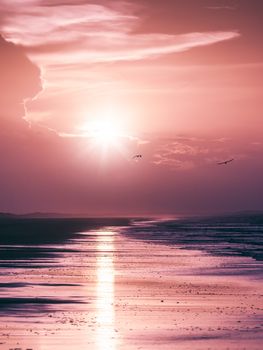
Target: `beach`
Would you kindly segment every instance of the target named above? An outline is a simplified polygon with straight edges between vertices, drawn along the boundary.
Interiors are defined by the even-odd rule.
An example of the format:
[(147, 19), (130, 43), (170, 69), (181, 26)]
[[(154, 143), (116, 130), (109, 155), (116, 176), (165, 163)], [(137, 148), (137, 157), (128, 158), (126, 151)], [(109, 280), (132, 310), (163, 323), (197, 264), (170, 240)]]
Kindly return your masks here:
[(167, 244), (153, 240), (139, 239), (130, 232), (126, 234), (128, 224), (124, 222), (105, 222), (97, 225), (88, 223), (86, 231), (81, 227), (74, 227), (74, 234), (65, 236), (60, 240), (49, 240), (24, 243), (15, 239), (9, 243), (7, 239), (1, 241), (0, 262), (1, 266), (0, 279), (0, 346), (0, 350), (19, 349), (50, 350), (54, 349), (125, 350), (133, 349), (226, 350), (260, 350), (263, 337), (262, 288), (262, 263), (252, 257), (232, 254), (226, 255), (214, 255), (203, 249), (183, 249), (182, 244)]

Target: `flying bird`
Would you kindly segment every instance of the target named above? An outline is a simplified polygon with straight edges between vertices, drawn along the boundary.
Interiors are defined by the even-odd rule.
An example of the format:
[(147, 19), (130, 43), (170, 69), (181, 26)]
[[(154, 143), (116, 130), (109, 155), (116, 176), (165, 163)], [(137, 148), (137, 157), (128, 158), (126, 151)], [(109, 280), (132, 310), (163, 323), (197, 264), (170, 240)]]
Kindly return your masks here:
[(133, 156), (132, 159), (135, 159), (142, 158), (142, 155), (141, 154), (137, 154)]
[(221, 162), (216, 163), (219, 165), (225, 165), (235, 160), (234, 159), (234, 158)]

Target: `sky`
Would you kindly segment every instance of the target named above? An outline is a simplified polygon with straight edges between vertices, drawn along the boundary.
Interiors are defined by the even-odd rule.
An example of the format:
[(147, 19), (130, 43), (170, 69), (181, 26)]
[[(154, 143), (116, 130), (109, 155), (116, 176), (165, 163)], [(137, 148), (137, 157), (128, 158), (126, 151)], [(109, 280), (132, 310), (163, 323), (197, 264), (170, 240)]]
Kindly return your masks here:
[[(263, 49), (262, 40), (263, 2), (259, 0), (111, 0), (0, 0), (0, 211), (17, 213), (40, 212), (52, 212), (82, 214), (94, 216), (211, 214), (244, 210), (263, 210), (263, 137)], [(221, 166), (216, 163), (232, 158), (234, 162)], [(143, 158), (133, 158), (140, 153)]]

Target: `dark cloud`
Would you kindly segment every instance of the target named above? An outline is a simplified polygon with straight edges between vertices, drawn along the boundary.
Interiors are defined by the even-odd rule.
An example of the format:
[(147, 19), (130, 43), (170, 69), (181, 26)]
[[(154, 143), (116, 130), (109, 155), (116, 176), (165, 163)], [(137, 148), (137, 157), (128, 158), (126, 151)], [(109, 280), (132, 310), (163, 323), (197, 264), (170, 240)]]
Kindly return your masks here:
[[(23, 99), (32, 97), (41, 90), (41, 81), (40, 77), (41, 73), (39, 67), (32, 63), (24, 53), (23, 50), (18, 47), (12, 43), (7, 41), (0, 35), (0, 72), (1, 78), (0, 83), (1, 93), (4, 93), (4, 96), (10, 96), (10, 99), (18, 101)], [(3, 95), (0, 97), (3, 98)]]
[[(33, 192), (40, 195), (48, 167), (47, 163), (51, 153), (57, 151), (53, 147), (57, 139), (57, 137), (47, 130), (39, 128), (31, 128), (29, 124), (23, 118), (25, 114), (24, 100), (31, 99), (41, 90), (41, 76), (40, 69), (27, 58), (22, 49), (13, 44), (8, 42), (0, 36), (0, 87), (1, 91), (0, 98), (0, 157), (1, 161), (0, 172), (0, 210), (14, 210), (18, 207), (20, 202), (25, 202), (27, 197), (32, 197)], [(39, 181), (42, 175), (43, 179)]]
[(23, 50), (12, 43), (8, 42), (0, 35), (0, 92), (1, 90), (0, 99), (0, 116), (1, 128), (5, 127), (2, 123), (6, 123), (21, 119), (24, 114), (23, 102), (27, 99), (32, 98), (41, 90), (41, 74), (40, 70), (36, 65), (32, 63), (24, 53)]

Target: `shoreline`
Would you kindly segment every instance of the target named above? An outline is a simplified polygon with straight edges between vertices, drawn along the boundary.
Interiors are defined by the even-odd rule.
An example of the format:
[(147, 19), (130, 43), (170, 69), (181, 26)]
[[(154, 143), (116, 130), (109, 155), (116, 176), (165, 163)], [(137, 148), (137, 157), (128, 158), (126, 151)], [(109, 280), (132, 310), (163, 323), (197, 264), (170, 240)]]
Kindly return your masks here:
[[(119, 227), (105, 227), (98, 230), (87, 231), (74, 240), (48, 246), (57, 252), (53, 255), (25, 260), (12, 267), (2, 269), (0, 283), (10, 283), (1, 289), (1, 297), (5, 302), (5, 308), (0, 307), (1, 335), (0, 349), (7, 350), (13, 348), (40, 350), (68, 350), (73, 348), (95, 350), (153, 349), (205, 350), (209, 348), (215, 350), (239, 350), (244, 349), (259, 350), (262, 339), (263, 312), (259, 309), (262, 304), (262, 285), (255, 275), (230, 275), (222, 272), (231, 270), (231, 264), (238, 263), (241, 269), (251, 262), (247, 257), (232, 257), (211, 256), (203, 251), (193, 250), (184, 250), (177, 247), (137, 240), (121, 234)], [(21, 298), (30, 298), (27, 302)]]

